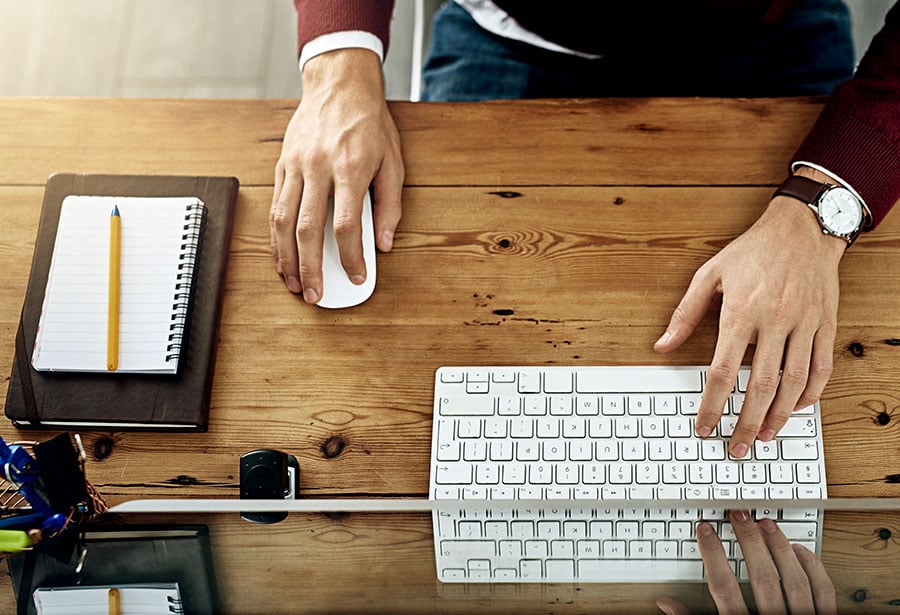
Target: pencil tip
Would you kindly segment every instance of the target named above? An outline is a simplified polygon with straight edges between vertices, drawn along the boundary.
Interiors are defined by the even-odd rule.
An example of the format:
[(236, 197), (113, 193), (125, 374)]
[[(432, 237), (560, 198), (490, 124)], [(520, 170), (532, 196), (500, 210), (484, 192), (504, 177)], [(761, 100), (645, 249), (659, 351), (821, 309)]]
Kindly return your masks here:
[(111, 216), (119, 216), (120, 214), (117, 205), (114, 205), (114, 207), (111, 213)]

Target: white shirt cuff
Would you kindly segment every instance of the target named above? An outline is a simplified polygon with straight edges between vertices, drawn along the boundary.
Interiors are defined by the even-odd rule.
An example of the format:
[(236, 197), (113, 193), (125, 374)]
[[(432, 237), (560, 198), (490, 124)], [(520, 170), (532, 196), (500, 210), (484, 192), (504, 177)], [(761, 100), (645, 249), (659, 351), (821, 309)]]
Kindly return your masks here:
[(796, 172), (797, 168), (801, 166), (805, 166), (816, 170), (828, 176), (843, 187), (850, 191), (860, 202), (868, 215), (868, 220), (871, 221), (872, 219), (871, 211), (865, 201), (850, 184), (842, 179), (834, 173), (814, 163), (803, 161), (794, 161), (791, 165), (790, 169), (792, 173)]
[(312, 58), (323, 53), (339, 49), (354, 48), (362, 48), (371, 50), (378, 55), (379, 59), (383, 62), (384, 58), (384, 48), (381, 39), (369, 32), (353, 30), (355, 31), (343, 31), (330, 33), (319, 36), (306, 43), (302, 48), (299, 59), (299, 69), (302, 73), (305, 63)]

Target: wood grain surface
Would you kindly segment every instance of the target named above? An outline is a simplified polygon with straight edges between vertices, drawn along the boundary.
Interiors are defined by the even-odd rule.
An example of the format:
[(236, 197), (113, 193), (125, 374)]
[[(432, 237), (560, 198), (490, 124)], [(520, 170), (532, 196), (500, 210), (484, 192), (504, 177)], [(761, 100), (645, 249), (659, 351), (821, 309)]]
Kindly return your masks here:
[[(256, 448), (279, 448), (297, 456), (302, 469), (301, 497), (372, 496), (423, 497), (427, 495), (434, 369), (443, 365), (544, 365), (707, 364), (713, 355), (718, 321), (713, 311), (682, 349), (662, 357), (651, 350), (697, 268), (757, 219), (795, 148), (821, 109), (821, 99), (775, 99), (664, 99), (529, 101), (468, 104), (392, 103), (407, 166), (404, 212), (392, 253), (378, 255), (378, 286), (372, 299), (354, 309), (333, 312), (308, 306), (287, 292), (272, 266), (267, 218), (282, 135), (297, 101), (253, 100), (0, 99), (0, 400), (5, 399), (17, 323), (26, 287), (45, 180), (53, 172), (236, 175), (242, 183), (231, 249), (208, 434), (81, 433), (89, 452), (88, 475), (112, 504), (139, 497), (238, 497), (238, 456)], [(220, 582), (229, 612), (369, 612), (380, 582), (392, 588), (393, 612), (496, 610), (582, 612), (591, 604), (614, 611), (642, 592), (613, 592), (581, 586), (448, 587), (435, 582), (430, 523), (427, 517), (352, 516), (351, 542), (363, 540), (361, 552), (340, 541), (347, 518), (294, 519), (264, 531), (288, 537), (278, 546), (252, 551), (263, 529), (238, 521), (214, 519)], [(900, 497), (900, 218), (895, 212), (873, 233), (863, 236), (841, 261), (841, 296), (834, 373), (821, 400), (829, 495), (847, 497)], [(889, 514), (863, 525), (831, 512), (824, 554), (846, 609), (876, 610), (897, 596), (884, 593), (900, 586), (888, 562), (897, 558), (898, 518)], [(4, 439), (44, 439), (52, 432), (17, 431), (7, 422), (0, 430)], [(867, 543), (877, 528), (891, 528), (893, 538)], [(860, 602), (847, 597), (862, 587), (870, 593)]]

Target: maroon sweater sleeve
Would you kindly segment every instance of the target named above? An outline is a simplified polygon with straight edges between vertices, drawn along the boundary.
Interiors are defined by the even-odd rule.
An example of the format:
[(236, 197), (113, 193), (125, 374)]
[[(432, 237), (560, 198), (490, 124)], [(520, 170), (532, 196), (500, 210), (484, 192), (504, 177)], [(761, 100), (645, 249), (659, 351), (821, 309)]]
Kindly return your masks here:
[(386, 55), (389, 41), (389, 27), (395, 0), (294, 0), (298, 18), (298, 53), (307, 42), (321, 35), (339, 31), (360, 30), (372, 33), (381, 39)]
[(859, 65), (853, 78), (837, 87), (829, 102), (794, 156), (792, 161), (808, 161), (827, 169), (851, 185), (864, 199), (872, 211), (874, 224), (878, 224), (900, 197), (900, 1), (888, 12), (884, 27), (874, 39)]

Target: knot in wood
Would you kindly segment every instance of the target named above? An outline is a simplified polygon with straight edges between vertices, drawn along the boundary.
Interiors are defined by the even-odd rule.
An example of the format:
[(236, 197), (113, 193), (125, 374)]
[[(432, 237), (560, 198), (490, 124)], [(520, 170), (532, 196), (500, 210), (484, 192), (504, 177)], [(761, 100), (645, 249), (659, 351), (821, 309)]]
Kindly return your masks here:
[(92, 452), (93, 456), (96, 460), (101, 461), (110, 456), (114, 447), (114, 439), (105, 436), (98, 439), (94, 444)]
[(858, 357), (862, 357), (865, 353), (865, 348), (861, 343), (857, 342), (853, 342), (849, 344), (848, 349), (854, 356)]
[(883, 411), (877, 415), (876, 421), (879, 425), (884, 426), (889, 424), (891, 417), (887, 412)]
[(867, 593), (865, 589), (858, 589), (853, 593), (851, 597), (854, 602), (864, 602), (867, 598)]
[(498, 196), (505, 199), (518, 198), (523, 196), (522, 193), (514, 191), (494, 191), (487, 193), (489, 194)]
[(878, 537), (882, 540), (888, 541), (892, 537), (892, 533), (890, 529), (886, 528), (880, 528), (878, 531)]
[(342, 452), (345, 446), (345, 443), (341, 436), (336, 435), (327, 439), (322, 445), (321, 450), (325, 458), (331, 459), (339, 456)]

